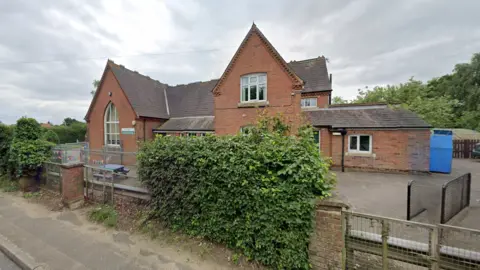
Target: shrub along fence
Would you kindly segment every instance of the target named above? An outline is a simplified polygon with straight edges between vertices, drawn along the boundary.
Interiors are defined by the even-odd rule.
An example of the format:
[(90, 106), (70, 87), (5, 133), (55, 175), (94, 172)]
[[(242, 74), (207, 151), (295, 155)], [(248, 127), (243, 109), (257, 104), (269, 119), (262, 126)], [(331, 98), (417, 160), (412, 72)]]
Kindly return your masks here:
[(248, 258), (279, 269), (307, 269), (311, 267), (308, 255), (309, 240), (313, 229), (313, 219), (315, 212), (315, 200), (329, 195), (334, 183), (328, 173), (329, 162), (322, 158), (313, 140), (313, 133), (311, 129), (301, 129), (298, 136), (286, 136), (287, 130), (275, 119), (268, 119), (261, 122), (257, 128), (252, 128), (248, 135), (192, 137), (159, 137), (154, 141), (143, 146), (137, 157), (139, 164), (139, 176), (151, 192), (153, 211), (160, 220), (172, 228), (180, 230), (191, 235), (200, 236), (225, 244), (229, 247), (241, 251)]

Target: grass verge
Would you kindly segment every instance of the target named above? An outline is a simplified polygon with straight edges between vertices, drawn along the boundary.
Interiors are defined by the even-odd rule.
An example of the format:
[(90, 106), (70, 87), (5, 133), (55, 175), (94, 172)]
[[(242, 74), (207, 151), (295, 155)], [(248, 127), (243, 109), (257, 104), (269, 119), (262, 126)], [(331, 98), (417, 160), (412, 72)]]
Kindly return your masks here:
[(19, 190), (18, 182), (17, 181), (9, 180), (7, 176), (0, 176), (0, 190), (4, 192), (15, 192)]
[(117, 212), (112, 206), (104, 204), (94, 208), (89, 211), (88, 216), (89, 220), (94, 222), (96, 223), (100, 223), (106, 226), (106, 227), (115, 228), (117, 227), (118, 214)]

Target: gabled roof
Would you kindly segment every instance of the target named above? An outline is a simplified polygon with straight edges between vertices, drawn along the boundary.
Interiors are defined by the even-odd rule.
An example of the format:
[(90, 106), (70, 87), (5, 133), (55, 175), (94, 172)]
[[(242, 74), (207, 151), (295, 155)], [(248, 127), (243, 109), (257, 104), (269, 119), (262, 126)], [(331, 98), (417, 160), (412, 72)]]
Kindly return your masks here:
[(118, 65), (111, 61), (109, 61), (110, 67), (121, 87), (138, 116), (158, 118), (170, 118), (165, 105), (166, 103), (164, 90), (166, 89), (167, 85), (143, 75), (135, 71), (130, 70), (120, 65)]
[(239, 57), (245, 46), (252, 35), (257, 34), (266, 47), (277, 61), (284, 69), (286, 73), (290, 76), (296, 89), (301, 89), (304, 83), (302, 80), (287, 63), (278, 52), (274, 47), (257, 27), (254, 22), (251, 28), (240, 45), (227, 67), (218, 81), (216, 85), (212, 90), (215, 95), (219, 94), (219, 88), (222, 84), (225, 79), (232, 69), (236, 61)]
[(430, 125), (414, 113), (405, 109), (398, 107), (392, 107), (385, 105), (375, 105), (373, 106), (345, 106), (322, 109), (305, 110), (305, 114), (313, 126), (325, 126), (333, 128), (430, 128)]
[(287, 64), (294, 70), (294, 71), (304, 82), (304, 88), (301, 92), (310, 92), (327, 91), (331, 91), (332, 87), (329, 76), (325, 57), (321, 56), (321, 57), (299, 61), (292, 61)]
[(218, 80), (212, 80), (205, 82), (197, 82), (184, 85), (170, 86), (166, 90), (169, 109), (170, 113), (170, 117), (206, 116), (214, 116), (214, 100), (212, 90)]

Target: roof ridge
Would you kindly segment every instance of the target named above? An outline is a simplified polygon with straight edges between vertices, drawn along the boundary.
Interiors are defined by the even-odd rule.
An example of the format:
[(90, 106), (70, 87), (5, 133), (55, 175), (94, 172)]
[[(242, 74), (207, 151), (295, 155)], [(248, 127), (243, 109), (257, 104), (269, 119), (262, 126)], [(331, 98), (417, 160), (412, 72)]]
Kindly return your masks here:
[(204, 83), (208, 83), (210, 82), (220, 80), (218, 79), (210, 79), (212, 80), (202, 81), (197, 81), (184, 84), (168, 85), (168, 87), (186, 86), (194, 84)]
[(326, 59), (325, 56), (321, 55), (323, 56), (317, 56), (319, 57), (312, 58), (301, 60), (292, 60), (289, 62), (288, 63), (288, 64), (293, 63), (298, 63), (310, 61), (314, 60), (318, 60), (324, 58), (322, 59)]
[(113, 61), (109, 59), (108, 62), (111, 65), (113, 65), (127, 71), (135, 74), (138, 75), (142, 76), (142, 77), (147, 79), (158, 83), (164, 85), (169, 85), (161, 82), (155, 79), (154, 79), (147, 75), (145, 75), (136, 70), (133, 70), (128, 68), (121, 64), (118, 64)]

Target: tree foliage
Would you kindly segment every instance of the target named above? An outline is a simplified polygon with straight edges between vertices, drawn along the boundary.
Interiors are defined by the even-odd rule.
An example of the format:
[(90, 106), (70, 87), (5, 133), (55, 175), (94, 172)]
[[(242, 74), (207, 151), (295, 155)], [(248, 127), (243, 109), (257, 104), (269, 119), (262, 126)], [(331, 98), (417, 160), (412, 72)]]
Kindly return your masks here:
[(391, 104), (398, 103), (402, 104), (418, 114), (435, 127), (460, 128), (464, 128), (480, 130), (480, 53), (474, 54), (469, 63), (457, 64), (452, 73), (431, 80), (426, 83), (412, 78), (407, 82), (397, 85), (378, 86), (371, 89), (367, 88), (359, 90), (357, 97), (351, 103), (360, 103), (383, 102)]
[(100, 84), (100, 80), (95, 79), (95, 81), (94, 79), (92, 83), (93, 89), (94, 90), (90, 90), (92, 91), (90, 92), (92, 96), (94, 96), (98, 87)]
[(321, 157), (317, 146), (314, 142), (312, 129), (308, 127), (301, 128), (296, 136), (287, 136), (290, 128), (277, 117), (264, 117), (247, 135), (192, 137), (159, 137), (143, 146), (138, 154), (139, 176), (152, 193), (152, 204), (155, 215), (172, 228), (181, 230), (192, 235), (206, 237), (243, 252), (246, 257), (274, 267), (278, 269), (309, 269), (308, 252), (309, 237), (312, 229), (315, 199), (329, 196), (334, 184), (328, 173), (329, 163)]
[(8, 126), (4, 124), (0, 124), (0, 176), (6, 174), (8, 171), (8, 160), (10, 147), (13, 136), (13, 132), (14, 128), (13, 126)]
[(53, 130), (49, 129), (43, 134), (42, 139), (49, 142), (56, 144), (59, 144), (59, 138), (58, 136)]
[(334, 96), (332, 99), (332, 104), (345, 104), (349, 103), (348, 100), (341, 98), (343, 97), (338, 96)]
[(81, 122), (73, 118), (68, 117), (64, 119), (62, 125), (66, 126), (70, 126), (76, 123), (81, 123)]
[(47, 161), (51, 154), (52, 143), (40, 139), (42, 132), (40, 125), (35, 119), (23, 117), (16, 121), (17, 122), (9, 151), (8, 163), (9, 171), (18, 177), (25, 175), (30, 175), (36, 172), (37, 168), (41, 167), (45, 161)]

